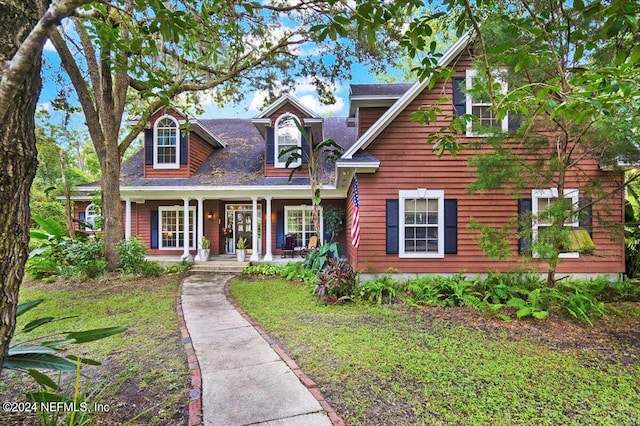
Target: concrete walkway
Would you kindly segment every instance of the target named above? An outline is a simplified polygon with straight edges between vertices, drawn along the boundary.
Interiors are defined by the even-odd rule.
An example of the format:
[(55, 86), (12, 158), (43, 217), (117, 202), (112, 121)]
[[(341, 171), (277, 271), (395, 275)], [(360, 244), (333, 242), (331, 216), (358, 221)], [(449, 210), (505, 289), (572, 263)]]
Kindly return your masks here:
[(187, 277), (183, 283), (181, 299), (184, 318), (199, 365), (202, 378), (203, 425), (253, 425), (330, 426), (332, 422), (318, 401), (266, 341), (238, 312), (229, 302), (224, 293), (224, 283), (233, 276), (226, 274), (198, 274)]

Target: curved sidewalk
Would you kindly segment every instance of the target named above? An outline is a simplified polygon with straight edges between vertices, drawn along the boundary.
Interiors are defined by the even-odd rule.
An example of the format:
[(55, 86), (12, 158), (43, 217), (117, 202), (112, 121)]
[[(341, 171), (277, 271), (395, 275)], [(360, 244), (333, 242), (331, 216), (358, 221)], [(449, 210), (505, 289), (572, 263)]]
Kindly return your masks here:
[[(214, 425), (253, 425), (330, 426), (332, 422), (318, 400), (319, 393), (310, 391), (250, 323), (246, 321), (227, 299), (224, 292), (224, 284), (234, 275), (210, 273), (192, 275), (183, 280), (181, 294), (182, 312), (201, 372), (203, 424), (207, 426)], [(191, 419), (189, 424), (198, 424)]]

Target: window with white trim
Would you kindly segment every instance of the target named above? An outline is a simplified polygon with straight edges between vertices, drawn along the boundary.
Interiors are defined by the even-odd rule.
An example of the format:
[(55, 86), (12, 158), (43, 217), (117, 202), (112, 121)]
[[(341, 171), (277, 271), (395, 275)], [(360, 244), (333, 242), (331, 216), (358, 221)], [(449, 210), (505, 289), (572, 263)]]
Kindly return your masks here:
[(399, 225), (400, 229), (399, 242), (399, 257), (412, 258), (444, 258), (444, 190), (437, 190), (416, 189), (418, 190), (399, 190)]
[[(533, 241), (537, 241), (546, 228), (551, 225), (551, 219), (547, 212), (549, 208), (558, 201), (558, 189), (532, 190), (532, 213), (533, 217), (532, 224), (532, 233)], [(564, 189), (564, 197), (571, 200), (573, 211), (578, 211), (579, 207), (579, 189)], [(565, 221), (564, 227), (579, 227), (579, 219), (577, 214), (574, 214)], [(558, 256), (562, 258), (579, 258), (579, 252), (563, 252)], [(535, 258), (540, 256), (534, 253)]]
[(177, 120), (170, 116), (164, 116), (157, 120), (154, 126), (154, 168), (179, 168), (180, 151), (179, 136), (179, 126)]
[[(307, 247), (310, 237), (316, 235), (314, 230), (312, 218), (312, 206), (285, 206), (285, 234), (293, 234), (295, 237), (295, 243), (296, 247)], [(320, 222), (320, 233), (323, 233), (322, 207), (319, 208)]]
[(87, 206), (85, 210), (85, 221), (89, 228), (94, 231), (101, 231), (102, 225), (102, 218), (100, 206), (96, 205), (92, 203)]
[[(300, 148), (302, 145), (302, 135), (296, 123), (297, 118), (293, 114), (285, 113), (278, 118), (275, 125), (275, 156), (274, 167), (279, 168), (285, 168), (287, 160), (292, 152), (297, 152), (295, 151), (286, 151), (294, 147)], [(302, 159), (298, 158), (295, 162), (290, 163), (289, 167), (294, 168), (301, 165)]]
[[(184, 249), (184, 237), (185, 233), (184, 224), (184, 206), (172, 206), (170, 207), (158, 207), (160, 225), (159, 230), (160, 234), (159, 239), (159, 249)], [(189, 211), (187, 235), (188, 239), (189, 249), (196, 249), (195, 235), (196, 223), (195, 207), (189, 207)]]
[[(488, 136), (487, 128), (497, 128), (505, 132), (508, 131), (508, 113), (502, 120), (498, 120), (492, 105), (488, 90), (484, 93), (466, 93), (466, 113), (476, 116), (477, 120), (467, 123), (467, 136), (474, 137)], [(488, 79), (484, 73), (479, 73), (474, 69), (470, 69), (466, 71), (466, 90), (468, 91), (472, 89), (474, 85), (481, 83), (488, 84)], [(503, 70), (493, 72), (493, 82), (500, 85), (499, 93), (506, 94), (508, 87), (507, 83), (502, 74)]]

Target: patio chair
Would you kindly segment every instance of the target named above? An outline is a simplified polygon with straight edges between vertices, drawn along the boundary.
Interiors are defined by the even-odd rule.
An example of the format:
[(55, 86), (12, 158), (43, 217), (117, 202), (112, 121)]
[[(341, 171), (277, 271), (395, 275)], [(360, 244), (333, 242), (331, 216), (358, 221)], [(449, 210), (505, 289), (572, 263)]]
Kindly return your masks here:
[(292, 258), (294, 257), (295, 241), (295, 236), (291, 234), (287, 234), (285, 238), (284, 244), (282, 248), (282, 258), (286, 258), (289, 254)]
[(301, 251), (301, 255), (303, 258), (306, 257), (307, 253), (315, 251), (318, 247), (318, 237), (316, 236), (311, 236), (309, 240), (308, 246), (302, 249)]

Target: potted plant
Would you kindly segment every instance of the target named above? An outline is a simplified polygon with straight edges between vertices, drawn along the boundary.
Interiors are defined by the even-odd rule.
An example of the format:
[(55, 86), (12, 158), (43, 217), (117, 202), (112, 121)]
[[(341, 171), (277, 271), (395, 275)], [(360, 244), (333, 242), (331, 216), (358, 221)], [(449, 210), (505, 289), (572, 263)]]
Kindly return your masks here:
[(199, 256), (201, 260), (208, 260), (210, 252), (210, 241), (204, 236), (203, 236), (200, 243)]
[(239, 238), (236, 245), (237, 251), (236, 249), (237, 258), (238, 262), (244, 262), (246, 257), (246, 249), (247, 239), (245, 238)]

